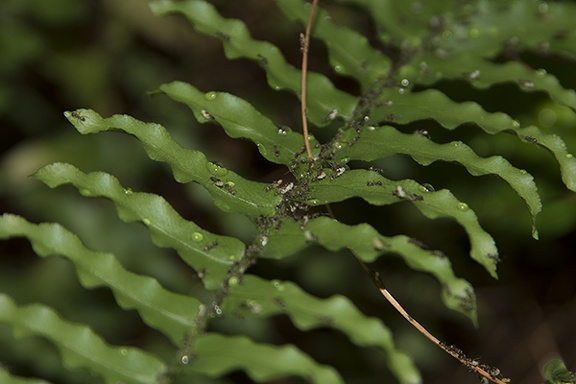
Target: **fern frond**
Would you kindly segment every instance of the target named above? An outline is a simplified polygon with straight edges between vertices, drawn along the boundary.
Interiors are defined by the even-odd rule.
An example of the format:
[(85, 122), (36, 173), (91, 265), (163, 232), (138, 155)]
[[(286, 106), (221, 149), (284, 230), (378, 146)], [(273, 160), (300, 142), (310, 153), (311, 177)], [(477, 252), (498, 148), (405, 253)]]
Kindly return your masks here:
[[(384, 254), (389, 255), (393, 253), (400, 255), (411, 268), (431, 274), (438, 280), (442, 288), (443, 300), (447, 307), (458, 311), (466, 315), (475, 325), (477, 321), (476, 299), (473, 288), (467, 281), (456, 277), (452, 269), (450, 262), (441, 252), (424, 249), (408, 237), (402, 235), (391, 237), (383, 236), (373, 227), (367, 224), (362, 224), (350, 226), (326, 217), (321, 217), (310, 220), (302, 230), (300, 223), (287, 221), (282, 224), (282, 231), (270, 234), (266, 245), (261, 256), (266, 258), (281, 259), (314, 244), (319, 244), (331, 251), (337, 251), (343, 249), (349, 249), (360, 259), (365, 262), (372, 262)], [(486, 232), (484, 236), (475, 235), (474, 258), (490, 272), (492, 276), (496, 277), (497, 250), (491, 237)], [(475, 258), (478, 252), (480, 257)]]
[(570, 190), (576, 191), (576, 158), (568, 152), (566, 143), (557, 135), (545, 132), (534, 126), (522, 127), (518, 121), (501, 112), (491, 113), (487, 112), (478, 104), (474, 102), (468, 102), (458, 103), (451, 100), (438, 90), (430, 89), (414, 93), (406, 91), (400, 94), (397, 89), (385, 89), (376, 102), (377, 106), (370, 111), (370, 118), (375, 122), (389, 122), (399, 124), (404, 124), (427, 119), (433, 119), (446, 129), (452, 130), (464, 124), (475, 124), (490, 134), (506, 133), (510, 132), (515, 134), (524, 142), (531, 144), (535, 143), (551, 152), (559, 164), (563, 181)]
[(144, 322), (167, 335), (174, 344), (179, 345), (185, 334), (196, 327), (195, 318), (201, 303), (195, 298), (170, 292), (164, 288), (152, 277), (138, 275), (125, 270), (112, 254), (92, 251), (86, 248), (78, 238), (60, 225), (47, 223), (39, 224), (33, 224), (16, 215), (5, 214), (0, 217), (0, 238), (25, 237), (30, 241), (36, 253), (41, 257), (62, 256), (70, 260), (76, 269), (80, 282), (88, 288), (103, 286), (111, 289), (118, 303), (124, 308), (137, 310)]
[[(533, 218), (533, 236), (537, 239), (537, 231), (535, 227), (536, 215), (541, 211), (541, 203), (537, 188), (531, 175), (524, 171), (514, 167), (504, 158), (500, 156), (494, 156), (487, 158), (479, 157), (469, 146), (462, 142), (456, 141), (446, 144), (438, 144), (421, 135), (405, 134), (390, 126), (384, 126), (364, 130), (352, 146), (348, 146), (356, 132), (348, 132), (348, 139), (344, 136), (340, 142), (343, 147), (337, 155), (349, 159), (371, 161), (396, 154), (406, 154), (422, 165), (428, 165), (438, 160), (458, 163), (464, 166), (472, 176), (496, 175), (506, 181), (525, 202)], [(387, 143), (385, 146), (378, 143)]]
[(284, 346), (276, 346), (254, 342), (247, 337), (239, 336), (229, 336), (213, 333), (207, 333), (194, 340), (192, 361), (189, 367), (191, 371), (211, 377), (218, 377), (235, 369), (241, 369), (245, 371), (255, 380), (260, 382), (290, 376), (298, 376), (312, 383), (325, 384), (336, 384), (344, 382), (338, 373), (331, 367), (320, 365), (295, 347), (290, 345)]
[[(245, 245), (236, 238), (215, 235), (201, 228), (193, 222), (183, 219), (162, 197), (152, 194), (135, 192), (121, 186), (116, 178), (104, 172), (97, 172), (86, 174), (71, 165), (63, 163), (55, 163), (40, 169), (34, 176), (52, 188), (69, 183), (75, 186), (84, 196), (109, 198), (115, 204), (119, 217), (126, 222), (140, 222), (145, 224), (155, 244), (162, 247), (169, 247), (175, 249), (183, 260), (197, 271), (202, 271), (202, 281), (207, 289), (214, 290), (221, 285), (228, 273), (228, 268), (235, 262), (240, 260), (244, 256)], [(218, 244), (208, 250), (205, 249), (208, 244)]]
[[(231, 59), (243, 57), (248, 58), (260, 64), (266, 72), (270, 87), (276, 90), (287, 89), (299, 96), (301, 71), (288, 64), (277, 47), (270, 43), (252, 39), (248, 30), (244, 23), (239, 20), (223, 18), (212, 5), (204, 1), (187, 1), (181, 2), (169, 0), (151, 1), (151, 8), (156, 15), (163, 15), (174, 13), (183, 14), (198, 31), (221, 39), (227, 57)], [(310, 101), (308, 107), (308, 118), (315, 124), (321, 126), (330, 122), (324, 119), (336, 109), (337, 115), (346, 118), (350, 118), (357, 103), (356, 97), (337, 89), (328, 78), (321, 74), (315, 73), (308, 73), (308, 96)]]
[[(231, 94), (219, 92), (211, 92), (204, 94), (191, 85), (183, 82), (173, 82), (160, 86), (159, 90), (174, 100), (185, 104), (191, 108), (195, 115), (197, 120), (201, 122), (206, 122), (205, 114), (208, 113), (214, 121), (221, 125), (229, 136), (235, 138), (247, 138), (256, 144), (262, 156), (271, 162), (288, 165), (301, 151), (303, 143), (303, 137), (300, 133), (290, 130), (279, 128), (269, 119), (260, 113), (246, 101)], [(313, 148), (318, 142), (311, 138), (310, 143)]]
[(405, 354), (396, 349), (389, 329), (384, 326), (380, 320), (368, 317), (361, 313), (351, 301), (345, 297), (338, 295), (333, 296), (327, 299), (319, 299), (307, 293), (295, 284), (291, 282), (278, 280), (268, 281), (253, 275), (245, 275), (240, 284), (231, 286), (229, 295), (223, 306), (224, 311), (240, 316), (251, 315), (262, 317), (267, 317), (283, 313), (287, 315), (298, 328), (304, 331), (324, 327), (332, 328), (340, 331), (346, 335), (358, 346), (367, 347), (371, 346), (380, 348), (386, 355), (389, 367), (401, 383), (413, 383), (421, 381), (420, 375), (414, 366), (412, 360)]
[(65, 366), (71, 369), (82, 367), (102, 376), (106, 383), (155, 384), (166, 368), (165, 364), (157, 358), (148, 353), (136, 348), (128, 347), (113, 347), (107, 344), (87, 326), (74, 324), (64, 320), (55, 312), (48, 307), (37, 304), (18, 306), (6, 295), (0, 293), (0, 322), (6, 324), (12, 328), (15, 335), (22, 337), (27, 336), (41, 336), (51, 341), (59, 350)]
[(576, 91), (562, 87), (558, 79), (554, 75), (548, 74), (544, 69), (533, 69), (524, 64), (517, 62), (495, 63), (468, 56), (446, 59), (440, 59), (432, 55), (424, 55), (416, 60), (421, 59), (420, 63), (426, 63), (426, 70), (422, 71), (419, 65), (405, 66), (399, 73), (399, 78), (407, 78), (414, 84), (431, 85), (440, 80), (465, 80), (477, 89), (486, 89), (498, 84), (515, 83), (523, 92), (546, 92), (551, 99), (574, 110), (576, 109)]
[(319, 181), (313, 184), (314, 196), (321, 205), (336, 202), (355, 197), (361, 197), (369, 203), (375, 205), (388, 205), (401, 202), (410, 202), (426, 216), (431, 219), (445, 217), (454, 219), (465, 229), (470, 239), (472, 258), (482, 264), (493, 277), (497, 277), (496, 272), (496, 262), (498, 258), (498, 252), (494, 241), (490, 235), (482, 229), (474, 212), (466, 203), (460, 202), (449, 190), (430, 191), (424, 186), (410, 180), (395, 181), (389, 180), (374, 172), (363, 170), (351, 170), (332, 181)]
[[(366, 93), (374, 87), (375, 81), (388, 71), (392, 65), (391, 60), (378, 50), (371, 47), (366, 37), (344, 26), (336, 25), (325, 11), (319, 8), (313, 30), (312, 35), (325, 43), (328, 49), (330, 63), (335, 73), (352, 77), (360, 82), (362, 94)], [(291, 0), (276, 0), (276, 4), (288, 18), (298, 21), (305, 26), (309, 15), (309, 10), (306, 6), (306, 2), (302, 0), (297, 1)]]
[[(225, 212), (232, 211), (252, 217), (264, 214), (272, 214), (279, 199), (271, 194), (264, 194), (266, 184), (250, 181), (223, 167), (207, 160), (203, 152), (183, 148), (170, 136), (166, 129), (158, 124), (145, 123), (126, 115), (115, 115), (104, 119), (97, 113), (91, 110), (81, 109), (74, 112), (65, 112), (65, 116), (81, 134), (95, 133), (110, 130), (120, 130), (134, 136), (140, 140), (149, 157), (154, 160), (168, 163), (172, 169), (175, 178), (178, 182), (185, 183), (193, 181), (202, 185), (211, 195), (216, 205)], [(233, 188), (225, 188), (224, 184)]]

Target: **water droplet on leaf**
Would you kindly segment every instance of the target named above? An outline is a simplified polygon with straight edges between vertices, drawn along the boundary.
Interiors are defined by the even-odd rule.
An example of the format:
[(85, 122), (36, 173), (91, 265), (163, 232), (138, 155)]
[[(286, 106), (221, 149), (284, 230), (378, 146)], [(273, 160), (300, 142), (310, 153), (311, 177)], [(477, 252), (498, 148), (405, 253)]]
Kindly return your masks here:
[(213, 312), (212, 317), (216, 316), (218, 317), (222, 315), (222, 310), (216, 302), (214, 302), (212, 303), (213, 307)]
[(216, 163), (210, 162), (206, 165), (211, 174), (220, 177), (224, 176), (228, 174), (228, 170), (222, 166)]
[(540, 124), (543, 128), (552, 128), (555, 124), (557, 119), (556, 114), (552, 109), (548, 108), (544, 108), (539, 112), (538, 116), (538, 120)]
[(191, 238), (194, 242), (201, 242), (204, 238), (204, 237), (201, 233), (197, 232), (193, 232), (195, 233), (192, 233)]
[(479, 28), (473, 27), (468, 30), (468, 36), (473, 39), (475, 39), (479, 38), (481, 34), (481, 30)]
[(534, 88), (534, 83), (528, 80), (519, 79), (518, 82), (523, 89), (530, 89)]
[(458, 210), (462, 212), (465, 212), (469, 210), (469, 206), (465, 203), (460, 202), (457, 206)]
[(185, 365), (189, 363), (189, 356), (187, 355), (183, 355), (181, 358), (181, 363)]
[(538, 6), (538, 10), (541, 14), (545, 14), (548, 13), (549, 9), (547, 2), (543, 1), (541, 2), (540, 2)]
[(428, 71), (428, 65), (426, 61), (421, 61), (419, 65), (421, 73), (424, 74), (426, 74)]
[(273, 279), (272, 284), (278, 291), (284, 291), (285, 287), (284, 284), (280, 281), (278, 280), (274, 280)]
[(131, 188), (126, 188), (125, 187), (124, 192), (126, 195), (131, 195), (133, 192)]
[(246, 303), (247, 307), (249, 308), (252, 313), (258, 313), (262, 311), (262, 306), (255, 300), (248, 300)]
[(264, 156), (266, 156), (267, 152), (266, 148), (261, 144), (259, 143), (258, 142), (257, 147), (260, 153)]
[(205, 98), (210, 101), (215, 100), (217, 96), (217, 93), (215, 92), (209, 92), (205, 94)]
[(408, 79), (403, 79), (401, 80), (401, 84), (404, 88), (405, 87), (409, 86), (410, 83)]
[(424, 183), (418, 187), (421, 192), (433, 192), (435, 191), (434, 187), (430, 184), (426, 183)]
[(466, 74), (469, 80), (473, 81), (478, 79), (479, 78), (481, 73), (480, 70), (476, 69)]
[(535, 73), (537, 76), (542, 77), (546, 76), (547, 74), (547, 73), (546, 69), (541, 68), (537, 70), (536, 69)]

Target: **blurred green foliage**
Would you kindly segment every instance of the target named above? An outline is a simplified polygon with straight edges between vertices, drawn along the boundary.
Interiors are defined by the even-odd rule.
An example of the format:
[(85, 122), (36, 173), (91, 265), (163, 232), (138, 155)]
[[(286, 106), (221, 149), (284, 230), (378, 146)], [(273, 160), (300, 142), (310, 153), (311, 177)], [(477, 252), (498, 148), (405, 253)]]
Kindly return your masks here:
[[(297, 129), (299, 108), (294, 95), (271, 92), (258, 65), (244, 60), (227, 61), (217, 40), (191, 31), (184, 19), (153, 17), (145, 0), (82, 2), (74, 0), (2, 0), (0, 10), (0, 212), (15, 212), (34, 221), (57, 221), (79, 235), (89, 248), (113, 252), (130, 271), (153, 275), (168, 288), (183, 293), (197, 290), (199, 283), (172, 252), (155, 248), (142, 228), (121, 223), (108, 202), (84, 199), (71, 189), (49, 190), (28, 176), (44, 165), (56, 161), (71, 162), (86, 172), (100, 170), (115, 174), (128, 187), (162, 194), (182, 214), (214, 232), (249, 240), (254, 234), (241, 216), (224, 216), (197, 186), (180, 186), (173, 181), (164, 167), (149, 161), (138, 142), (118, 134), (80, 136), (68, 124), (61, 112), (87, 106), (105, 115), (124, 113), (146, 120), (161, 120), (183, 146), (192, 146), (228, 164), (235, 164), (235, 171), (266, 182), (282, 176), (287, 170), (260, 161), (256, 149), (229, 139), (214, 126), (202, 128), (185, 108), (158, 96), (152, 98), (145, 93), (171, 80), (186, 80), (205, 90), (225, 90), (251, 101), (260, 111), (283, 125)], [(514, 377), (535, 377), (545, 349), (561, 352), (568, 367), (576, 366), (574, 326), (565, 318), (574, 313), (576, 198), (563, 187), (555, 162), (547, 151), (535, 145), (528, 148), (513, 137), (480, 135), (474, 126), (447, 132), (431, 120), (402, 126), (405, 133), (424, 128), (438, 141), (464, 140), (481, 156), (501, 154), (517, 167), (532, 170), (545, 205), (537, 220), (541, 240), (529, 240), (530, 218), (519, 198), (500, 180), (485, 177), (471, 189), (467, 173), (448, 164), (434, 164), (424, 169), (402, 155), (377, 161), (390, 178), (411, 178), (425, 183), (433, 180), (436, 190), (449, 186), (452, 192), (475, 209), (483, 226), (495, 237), (504, 260), (497, 284), (465, 261), (467, 242), (464, 232), (453, 223), (439, 219), (432, 224), (417, 212), (394, 207), (376, 208), (358, 200), (333, 206), (341, 221), (351, 224), (368, 222), (385, 234), (405, 233), (449, 254), (459, 275), (469, 276), (479, 293), (480, 330), (470, 329), (465, 320), (440, 305), (437, 284), (427, 276), (412, 273), (398, 258), (378, 261), (377, 268), (387, 271), (386, 281), (402, 301), (411, 303), (411, 313), (454, 344), (492, 359), (490, 364), (507, 366)], [(22, 304), (41, 302), (57, 310), (70, 320), (88, 324), (109, 342), (148, 347), (169, 360), (172, 352), (165, 338), (148, 330), (135, 313), (119, 309), (107, 290), (87, 291), (80, 286), (70, 265), (60, 259), (38, 260), (26, 242), (11, 239), (0, 247), (0, 290)], [(253, 269), (261, 274), (295, 281), (315, 295), (325, 296), (335, 291), (359, 299), (355, 304), (367, 314), (383, 317), (396, 332), (397, 343), (410, 352), (424, 372), (426, 382), (452, 382), (467, 375), (418, 336), (380, 300), (349, 256), (329, 253), (318, 247), (284, 261), (263, 261)], [(446, 80), (434, 85), (455, 101), (475, 100), (488, 111), (504, 111), (522, 123), (535, 120), (545, 132), (559, 134), (573, 151), (576, 147), (575, 112), (551, 102), (543, 92), (527, 94), (507, 83), (479, 90), (460, 80)], [(254, 339), (288, 341), (358, 377), (357, 382), (371, 382), (373, 377), (387, 378), (384, 368), (375, 368), (378, 356), (352, 348), (346, 339), (319, 331), (298, 335), (282, 315), (269, 322), (258, 319), (246, 320), (244, 331)], [(40, 339), (14, 339), (5, 327), (0, 328), (0, 347), (0, 362), (15, 372), (49, 378), (53, 383), (100, 382), (85, 372), (63, 370), (54, 347)], [(299, 26), (282, 18), (274, 3), (214, 1), (223, 15), (243, 19), (256, 37), (274, 42), (294, 65), (299, 65)], [(533, 68), (545, 67), (567, 88), (575, 89), (574, 58), (545, 56), (526, 51), (520, 58)], [(351, 26), (362, 33), (374, 32), (365, 13), (328, 0), (323, 5), (338, 23)], [(356, 95), (360, 87), (352, 78), (328, 72), (326, 46), (314, 40), (311, 68), (326, 73), (342, 89)], [(237, 325), (221, 320), (213, 328), (232, 333)], [(549, 329), (544, 341), (536, 340), (535, 331)], [(230, 382), (248, 382), (242, 374), (233, 373)], [(28, 371), (33, 358), (35, 372)], [(526, 352), (536, 344), (534, 355)]]

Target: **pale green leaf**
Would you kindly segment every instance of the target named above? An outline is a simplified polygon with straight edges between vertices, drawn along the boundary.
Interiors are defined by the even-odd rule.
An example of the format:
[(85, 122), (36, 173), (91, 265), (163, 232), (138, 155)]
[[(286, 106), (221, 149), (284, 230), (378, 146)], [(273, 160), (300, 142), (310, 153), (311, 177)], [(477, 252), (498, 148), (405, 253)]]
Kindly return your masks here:
[[(330, 17), (323, 9), (319, 8), (316, 12), (314, 27), (311, 34), (325, 43), (328, 49), (329, 57), (332, 68), (337, 74), (351, 76), (360, 82), (363, 94), (367, 92), (374, 86), (374, 81), (388, 71), (391, 66), (391, 61), (381, 52), (370, 46), (368, 39), (364, 36), (343, 26), (335, 24)], [(298, 20), (304, 29), (309, 17), (310, 9), (304, 0), (275, 0), (279, 7), (290, 19)]]
[(350, 170), (332, 181), (321, 180), (313, 184), (313, 194), (317, 204), (326, 204), (341, 201), (355, 197), (361, 197), (369, 203), (376, 205), (388, 205), (406, 201), (414, 205), (427, 217), (431, 219), (446, 217), (456, 220), (466, 231), (469, 237), (471, 245), (471, 257), (480, 263), (496, 278), (495, 262), (498, 258), (498, 253), (494, 241), (490, 235), (482, 229), (474, 212), (466, 203), (460, 202), (449, 190), (430, 191), (426, 187), (411, 180), (392, 181), (385, 178), (376, 172), (363, 170)]
[(35, 304), (19, 307), (6, 295), (0, 293), (0, 322), (6, 324), (11, 327), (17, 336), (41, 336), (51, 341), (59, 349), (64, 364), (69, 368), (85, 368), (103, 377), (106, 383), (113, 384), (121, 383), (140, 384), (157, 384), (159, 377), (164, 373), (166, 366), (160, 360), (148, 353), (136, 348), (128, 347), (113, 347), (104, 342), (101, 338), (85, 325), (73, 324), (64, 320), (50, 308), (42, 305)]
[[(113, 201), (117, 209), (118, 214), (121, 219), (127, 222), (139, 221), (145, 224), (153, 240), (156, 245), (175, 249), (183, 260), (197, 271), (202, 271), (202, 280), (208, 290), (216, 289), (221, 285), (228, 273), (228, 268), (236, 261), (240, 260), (244, 254), (244, 244), (237, 239), (213, 234), (201, 228), (193, 222), (183, 219), (169, 204), (164, 198), (153, 194), (135, 192), (122, 186), (115, 177), (103, 172), (97, 172), (86, 174), (71, 165), (63, 163), (55, 163), (42, 168), (34, 175), (52, 188), (69, 183), (75, 186), (84, 196), (97, 197), (105, 197)], [(206, 249), (209, 244), (215, 245)]]
[(543, 369), (545, 377), (548, 379), (545, 384), (572, 384), (576, 383), (576, 374), (569, 371), (562, 360), (555, 358), (549, 361), (545, 364)]
[[(269, 85), (275, 90), (288, 89), (300, 97), (300, 85), (301, 71), (288, 64), (279, 49), (271, 43), (252, 39), (246, 25), (240, 20), (223, 18), (217, 11), (214, 6), (204, 1), (196, 0), (175, 1), (169, 0), (157, 0), (150, 3), (154, 14), (163, 15), (171, 13), (181, 13), (192, 23), (195, 29), (203, 33), (220, 38), (223, 43), (226, 55), (229, 59), (242, 58), (248, 58), (259, 63), (266, 72)], [(335, 88), (329, 79), (323, 75), (316, 73), (308, 72), (308, 117), (315, 125), (326, 125), (329, 121), (325, 119), (336, 109), (338, 116), (346, 119), (352, 116), (353, 111), (357, 103), (356, 97)]]
[[(274, 163), (287, 164), (294, 160), (298, 153), (302, 153), (304, 142), (302, 134), (278, 128), (273, 122), (259, 112), (247, 102), (231, 94), (220, 92), (211, 92), (204, 94), (191, 85), (181, 82), (172, 82), (161, 86), (159, 90), (174, 100), (181, 102), (190, 107), (200, 122), (206, 122), (206, 113), (224, 128), (228, 136), (235, 138), (246, 138), (255, 143), (263, 157)], [(312, 148), (318, 143), (315, 139), (310, 141)]]
[(566, 144), (559, 136), (545, 132), (533, 126), (522, 128), (520, 123), (506, 114), (500, 112), (492, 113), (487, 112), (478, 104), (474, 102), (456, 103), (440, 92), (434, 89), (413, 93), (407, 90), (401, 93), (396, 89), (386, 89), (379, 97), (379, 106), (371, 110), (370, 116), (373, 121), (379, 123), (384, 121), (405, 124), (420, 120), (433, 119), (445, 128), (451, 130), (465, 124), (475, 124), (491, 135), (508, 131), (516, 134), (521, 140), (529, 144), (536, 144), (550, 151), (559, 163), (563, 181), (569, 189), (576, 191), (576, 159), (567, 150)]
[(271, 214), (278, 201), (277, 197), (265, 193), (266, 184), (246, 180), (235, 173), (215, 163), (208, 161), (202, 152), (184, 148), (177, 143), (160, 124), (145, 123), (127, 115), (115, 115), (108, 118), (103, 118), (97, 113), (91, 110), (82, 109), (72, 112), (65, 112), (65, 115), (78, 131), (83, 134), (94, 133), (111, 130), (120, 130), (134, 136), (140, 140), (149, 157), (154, 160), (168, 163), (171, 167), (177, 182), (185, 183), (193, 181), (203, 185), (211, 195), (216, 205), (224, 211), (243, 214), (253, 217), (263, 214)]
[(384, 126), (364, 130), (352, 146), (348, 146), (356, 132), (349, 132), (349, 138), (344, 137), (341, 141), (343, 148), (337, 155), (349, 159), (371, 161), (384, 157), (400, 154), (408, 155), (422, 165), (428, 165), (438, 160), (458, 163), (464, 166), (472, 176), (496, 175), (505, 180), (525, 202), (533, 218), (533, 237), (538, 238), (535, 223), (536, 215), (541, 211), (541, 200), (532, 176), (525, 171), (514, 167), (504, 158), (500, 156), (492, 156), (488, 158), (483, 158), (479, 156), (467, 145), (459, 141), (443, 144), (438, 144), (422, 135), (408, 134), (402, 133), (390, 126)]
[(217, 377), (234, 370), (241, 369), (247, 372), (251, 378), (259, 382), (290, 376), (299, 376), (312, 383), (325, 384), (344, 383), (339, 374), (331, 367), (321, 365), (316, 362), (292, 345), (278, 346), (257, 343), (245, 337), (239, 336), (228, 336), (212, 333), (207, 333), (194, 340), (193, 345), (194, 360), (190, 363), (189, 369), (194, 372), (203, 374), (212, 377)]
[(125, 309), (136, 309), (144, 321), (150, 326), (159, 330), (168, 336), (177, 346), (185, 335), (196, 326), (195, 320), (198, 309), (201, 303), (194, 298), (170, 292), (164, 288), (152, 277), (138, 275), (125, 270), (112, 254), (92, 251), (86, 248), (78, 238), (60, 225), (47, 223), (39, 224), (33, 224), (16, 215), (5, 214), (0, 217), (0, 238), (24, 237), (28, 238), (37, 254), (42, 257), (57, 256), (63, 256), (72, 262), (83, 285), (90, 288), (102, 286), (110, 288), (119, 304)]
[(349, 337), (356, 345), (366, 347), (378, 347), (385, 352), (389, 367), (401, 383), (417, 383), (421, 381), (419, 373), (408, 356), (396, 349), (390, 331), (380, 320), (366, 316), (359, 311), (350, 300), (338, 294), (327, 299), (320, 299), (310, 295), (292, 282), (275, 280), (267, 281), (254, 275), (245, 275), (239, 284), (230, 287), (229, 295), (223, 306), (226, 313), (234, 313), (242, 316), (252, 314), (259, 316), (267, 317), (283, 313), (287, 315), (298, 328), (304, 331), (318, 328), (327, 327), (339, 330)]
[(523, 63), (517, 62), (495, 63), (468, 55), (456, 58), (440, 59), (432, 55), (425, 55), (417, 58), (416, 62), (426, 63), (426, 70), (423, 71), (414, 64), (402, 68), (399, 72), (398, 78), (406, 78), (413, 83), (431, 85), (437, 82), (440, 78), (444, 81), (456, 79), (465, 80), (478, 89), (486, 89), (497, 84), (514, 83), (522, 90), (526, 92), (532, 92), (541, 91), (545, 92), (555, 101), (576, 110), (576, 91), (562, 87), (557, 78), (542, 69), (536, 70), (528, 67)]
[[(433, 275), (439, 282), (442, 288), (442, 295), (444, 303), (450, 308), (458, 311), (468, 316), (476, 325), (476, 300), (472, 286), (466, 281), (455, 276), (448, 258), (441, 252), (423, 249), (419, 244), (406, 236), (385, 237), (380, 234), (372, 226), (365, 224), (350, 226), (326, 217), (321, 217), (310, 220), (302, 229), (300, 223), (287, 221), (282, 224), (282, 231), (271, 234), (263, 251), (263, 257), (280, 259), (307, 247), (312, 244), (319, 244), (331, 251), (337, 251), (345, 248), (351, 250), (355, 256), (366, 262), (372, 262), (382, 255), (394, 253), (400, 255), (411, 268)], [(474, 249), (480, 254), (472, 256), (489, 271), (493, 277), (496, 277), (497, 250), (491, 237), (487, 233), (484, 239), (477, 235), (478, 243)], [(381, 271), (384, 276), (386, 271)]]

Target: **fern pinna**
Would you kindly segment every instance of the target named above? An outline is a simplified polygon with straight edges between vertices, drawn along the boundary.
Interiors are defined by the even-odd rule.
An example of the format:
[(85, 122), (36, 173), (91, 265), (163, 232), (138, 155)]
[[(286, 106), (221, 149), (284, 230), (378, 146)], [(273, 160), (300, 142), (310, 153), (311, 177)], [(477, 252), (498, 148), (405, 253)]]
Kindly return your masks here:
[[(524, 145), (545, 148), (556, 160), (565, 188), (576, 191), (576, 162), (563, 140), (534, 120), (521, 121), (502, 110), (488, 111), (475, 101), (456, 101), (443, 89), (443, 82), (460, 81), (479, 91), (502, 84), (513, 84), (522, 92), (543, 92), (552, 104), (576, 111), (576, 94), (543, 68), (535, 69), (520, 59), (525, 52), (574, 60), (576, 54), (572, 30), (576, 8), (571, 3), (534, 1), (416, 2), (369, 0), (341, 0), (321, 5), (310, 20), (312, 5), (302, 0), (276, 0), (276, 5), (285, 17), (304, 27), (311, 21), (311, 35), (326, 46), (330, 66), (336, 74), (353, 78), (359, 85), (357, 95), (336, 88), (327, 75), (310, 71), (302, 84), (302, 71), (287, 62), (276, 45), (252, 38), (243, 21), (222, 17), (215, 6), (200, 0), (154, 0), (150, 5), (156, 15), (178, 14), (185, 17), (197, 32), (220, 38), (228, 59), (247, 58), (261, 67), (271, 89), (289, 91), (298, 97), (306, 96), (303, 115), (321, 137), (332, 135), (322, 140), (296, 129), (281, 128), (247, 101), (226, 92), (202, 91), (180, 80), (164, 84), (155, 91), (189, 107), (199, 123), (218, 124), (230, 138), (250, 140), (265, 160), (287, 169), (286, 176), (269, 183), (251, 180), (233, 171), (234, 165), (210, 160), (201, 151), (181, 146), (161, 124), (143, 122), (127, 115), (104, 117), (89, 108), (64, 113), (67, 119), (82, 135), (119, 130), (139, 140), (150, 159), (168, 164), (177, 182), (200, 184), (223, 213), (247, 216), (256, 233), (250, 242), (212, 232), (181, 216), (162, 196), (130, 189), (109, 173), (98, 172), (85, 173), (71, 164), (56, 163), (43, 167), (34, 176), (52, 188), (70, 183), (85, 197), (104, 197), (113, 203), (122, 222), (143, 224), (155, 246), (173, 249), (203, 284), (191, 294), (177, 293), (162, 286), (155, 276), (135, 274), (122, 265), (114, 254), (91, 250), (62, 225), (51, 223), (34, 224), (16, 215), (4, 214), (0, 221), (1, 238), (26, 237), (40, 257), (62, 256), (70, 261), (85, 288), (108, 287), (123, 310), (135, 310), (144, 323), (170, 340), (170, 353), (156, 351), (153, 346), (113, 346), (86, 325), (64, 319), (51, 307), (39, 304), (19, 305), (9, 295), (0, 295), (0, 321), (20, 336), (42, 336), (58, 349), (65, 369), (85, 368), (107, 383), (226, 382), (228, 373), (241, 370), (258, 383), (296, 375), (307, 382), (322, 383), (379, 382), (389, 373), (400, 383), (421, 383), (423, 378), (409, 355), (395, 347), (392, 333), (382, 319), (366, 315), (354, 304), (355, 298), (333, 292), (327, 299), (307, 293), (296, 281), (269, 278), (250, 272), (253, 265), (264, 260), (284, 260), (299, 254), (314, 257), (314, 250), (350, 250), (378, 288), (407, 319), (486, 382), (511, 382), (499, 369), (467, 357), (459, 348), (439, 342), (402, 309), (383, 285), (388, 272), (370, 264), (398, 255), (410, 269), (432, 275), (439, 283), (443, 304), (477, 322), (476, 298), (472, 284), (455, 274), (448, 256), (405, 234), (384, 235), (375, 225), (343, 223), (324, 206), (358, 198), (373, 206), (411, 205), (427, 219), (448, 218), (461, 226), (469, 238), (469, 256), (496, 279), (499, 256), (493, 237), (481, 227), (474, 205), (449, 189), (431, 187), (435, 180), (394, 179), (377, 166), (382, 160), (401, 155), (424, 167), (437, 162), (456, 163), (473, 176), (493, 175), (503, 180), (523, 201), (532, 219), (532, 236), (537, 238), (536, 217), (541, 209), (541, 199), (532, 175), (500, 155), (480, 156), (468, 140), (493, 140), (506, 134)], [(358, 377), (349, 377), (337, 366), (321, 363), (293, 344), (275, 345), (273, 336), (264, 341), (242, 331), (243, 324), (271, 325), (276, 315), (284, 315), (301, 333), (320, 328), (337, 331), (359, 350), (379, 351)], [(328, 9), (334, 5), (364, 13), (374, 25), (374, 36), (368, 37), (332, 20)], [(570, 376), (563, 364), (555, 361), (546, 373), (551, 383)], [(3, 383), (42, 383), (42, 379), (24, 379), (0, 367)], [(442, 142), (443, 132), (475, 129), (483, 131)], [(303, 35), (303, 50), (314, 49), (307, 35)], [(386, 361), (387, 373), (378, 373), (381, 361)]]

